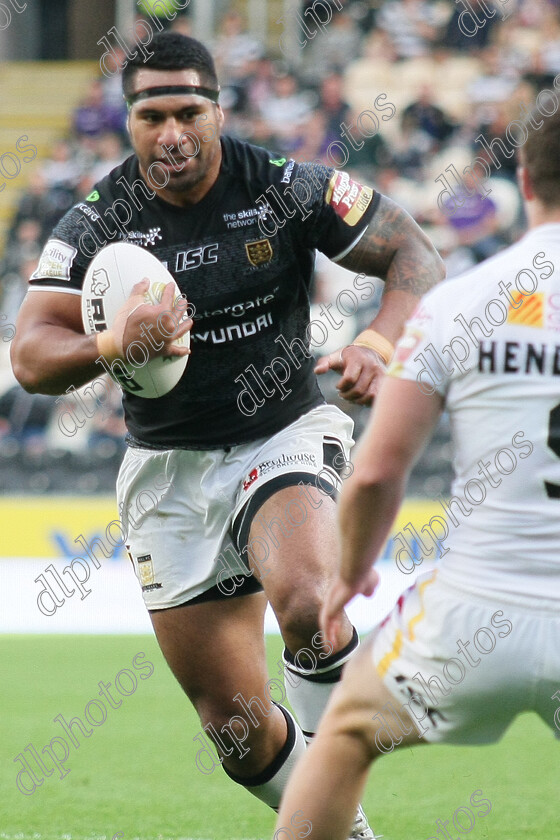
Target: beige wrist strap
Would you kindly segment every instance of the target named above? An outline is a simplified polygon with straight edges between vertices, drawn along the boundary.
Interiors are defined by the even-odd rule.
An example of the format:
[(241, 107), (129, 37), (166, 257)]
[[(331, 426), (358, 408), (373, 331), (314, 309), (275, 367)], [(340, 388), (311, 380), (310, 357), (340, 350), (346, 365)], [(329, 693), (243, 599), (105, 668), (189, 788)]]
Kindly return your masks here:
[(114, 361), (118, 358), (123, 358), (117, 347), (113, 334), (111, 330), (107, 330), (96, 334), (97, 351), (106, 361), (110, 362)]
[(387, 366), (392, 358), (394, 347), (384, 336), (372, 329), (366, 329), (356, 337), (352, 344), (354, 346), (361, 346), (373, 350), (379, 354)]

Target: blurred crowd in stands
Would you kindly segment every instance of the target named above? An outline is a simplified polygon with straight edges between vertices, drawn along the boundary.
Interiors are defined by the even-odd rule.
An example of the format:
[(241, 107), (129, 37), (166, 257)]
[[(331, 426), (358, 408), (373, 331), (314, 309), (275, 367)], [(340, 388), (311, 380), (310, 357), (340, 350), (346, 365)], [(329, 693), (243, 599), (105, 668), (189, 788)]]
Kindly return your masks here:
[[(222, 87), (221, 104), (225, 111), (227, 132), (268, 148), (276, 155), (339, 165), (403, 205), (425, 229), (446, 261), (450, 278), (513, 242), (523, 230), (522, 206), (515, 183), (516, 157), (508, 127), (519, 118), (521, 102), (531, 109), (542, 89), (554, 91), (553, 80), (560, 71), (560, 0), (347, 0), (342, 11), (335, 10), (342, 2), (332, 4), (332, 20), (288, 58), (278, 44), (265, 45), (247, 31), (246, 20), (233, 7), (223, 18), (212, 47)], [(88, 194), (94, 184), (129, 154), (119, 75), (100, 75), (92, 81), (71, 117), (71, 131), (54, 144), (49, 160), (38, 161), (17, 206), (0, 262), (0, 313), (13, 323), (41, 249), (55, 222), (80, 198)], [(42, 458), (45, 451), (99, 446), (111, 458), (121, 451), (124, 426), (117, 399), (112, 420), (92, 421), (72, 439), (58, 433), (56, 398), (24, 395), (4, 370), (6, 354), (2, 352), (0, 362), (0, 453), (22, 446), (30, 458)], [(315, 304), (334, 299), (339, 290), (349, 285), (345, 272), (320, 258), (316, 270)], [(176, 18), (168, 27), (197, 37), (188, 14)], [(489, 180), (481, 166), (462, 176), (477, 157), (486, 161)], [(369, 311), (356, 314), (361, 326), (372, 315)], [(301, 15), (313, 4), (302, 0)]]

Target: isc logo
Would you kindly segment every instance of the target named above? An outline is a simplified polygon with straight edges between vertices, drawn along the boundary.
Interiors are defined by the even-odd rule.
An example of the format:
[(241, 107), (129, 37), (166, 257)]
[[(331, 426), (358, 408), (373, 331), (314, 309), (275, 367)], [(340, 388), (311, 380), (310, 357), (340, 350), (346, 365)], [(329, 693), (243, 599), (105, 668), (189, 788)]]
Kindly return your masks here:
[(218, 252), (218, 242), (207, 246), (178, 252), (176, 258), (175, 272), (181, 272), (197, 268), (204, 264), (216, 263), (218, 260), (217, 250)]

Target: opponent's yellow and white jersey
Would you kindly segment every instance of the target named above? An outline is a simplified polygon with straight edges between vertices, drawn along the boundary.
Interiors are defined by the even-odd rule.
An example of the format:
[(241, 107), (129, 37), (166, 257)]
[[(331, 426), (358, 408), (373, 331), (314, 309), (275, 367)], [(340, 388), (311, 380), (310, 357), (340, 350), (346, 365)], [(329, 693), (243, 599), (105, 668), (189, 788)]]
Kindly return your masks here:
[(522, 240), (459, 278), (443, 283), (423, 298), (398, 345), (389, 372), (393, 376), (416, 380), (423, 393), (442, 393), (450, 418), (456, 476), (446, 517), (449, 535), (444, 544), (440, 572), (448, 581), (466, 588), (546, 598), (560, 598), (560, 224), (545, 224), (530, 231)]

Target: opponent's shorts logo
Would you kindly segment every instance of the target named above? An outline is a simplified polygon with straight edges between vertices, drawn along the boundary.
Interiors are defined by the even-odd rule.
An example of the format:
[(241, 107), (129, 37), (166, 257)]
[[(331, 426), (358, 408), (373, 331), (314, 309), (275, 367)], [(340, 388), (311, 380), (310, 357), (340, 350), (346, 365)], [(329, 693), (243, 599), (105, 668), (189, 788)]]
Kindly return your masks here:
[(268, 239), (263, 239), (255, 242), (246, 243), (245, 247), (249, 261), (252, 265), (257, 266), (264, 264), (271, 261), (273, 254), (272, 247)]
[(333, 174), (329, 182), (325, 199), (326, 203), (331, 205), (337, 214), (350, 226), (355, 226), (363, 216), (372, 201), (374, 190), (351, 179), (348, 174), (337, 170)]

